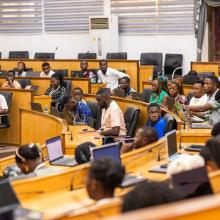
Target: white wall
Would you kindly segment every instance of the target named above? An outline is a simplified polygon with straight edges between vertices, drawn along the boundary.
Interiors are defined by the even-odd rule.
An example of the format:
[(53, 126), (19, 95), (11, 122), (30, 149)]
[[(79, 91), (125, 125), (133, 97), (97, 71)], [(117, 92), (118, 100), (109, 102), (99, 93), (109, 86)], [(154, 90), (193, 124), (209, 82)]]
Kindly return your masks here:
[[(56, 52), (56, 58), (64, 59), (71, 58), (76, 58), (79, 52), (85, 52), (89, 51), (89, 34), (53, 34), (31, 35), (21, 36), (23, 35), (6, 35), (0, 34), (0, 49), (3, 58), (8, 58), (9, 51), (18, 50), (28, 50), (30, 54), (30, 58), (33, 58), (35, 52), (54, 52), (56, 47), (59, 49)], [(163, 54), (168, 53), (179, 53), (183, 54), (184, 58), (184, 73), (188, 72), (190, 68), (190, 62), (196, 60), (196, 40), (194, 35), (163, 35), (129, 36), (119, 36), (119, 46), (121, 52), (128, 52), (128, 59), (140, 59), (140, 52), (162, 52)], [(104, 0), (104, 14), (109, 16), (110, 12), (110, 0)]]

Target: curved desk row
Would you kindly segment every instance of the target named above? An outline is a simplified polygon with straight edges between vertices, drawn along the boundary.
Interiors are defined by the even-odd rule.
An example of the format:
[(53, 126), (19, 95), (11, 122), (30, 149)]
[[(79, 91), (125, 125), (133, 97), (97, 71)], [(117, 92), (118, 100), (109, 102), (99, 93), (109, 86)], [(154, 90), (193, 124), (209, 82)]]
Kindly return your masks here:
[[(55, 60), (30, 60), (32, 59), (24, 60), (0, 59), (0, 65), (2, 70), (10, 70), (16, 67), (18, 62), (21, 61), (25, 63), (28, 68), (33, 68), (33, 71), (37, 71), (41, 72), (42, 70), (42, 63), (45, 62), (49, 62), (51, 66), (51, 69), (57, 70), (60, 69), (67, 69), (68, 71), (68, 76), (71, 77), (71, 71), (76, 70), (80, 70), (80, 60), (69, 59), (63, 60), (59, 59)], [(139, 61), (137, 60), (109, 60), (108, 62), (108, 66), (120, 70), (124, 70), (131, 78), (131, 86), (138, 90), (139, 84)], [(88, 60), (89, 69), (99, 69), (99, 60)]]

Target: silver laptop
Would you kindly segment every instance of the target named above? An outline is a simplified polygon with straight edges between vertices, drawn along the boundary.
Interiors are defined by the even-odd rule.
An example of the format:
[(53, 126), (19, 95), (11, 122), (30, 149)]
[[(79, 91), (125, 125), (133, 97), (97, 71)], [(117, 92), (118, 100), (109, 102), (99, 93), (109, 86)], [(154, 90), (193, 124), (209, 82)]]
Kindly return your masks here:
[(61, 140), (62, 139), (58, 136), (48, 140), (46, 140), (46, 146), (48, 151), (48, 155), (49, 161), (51, 165), (64, 166), (69, 166), (71, 167), (77, 165), (75, 158), (68, 158), (63, 155)]

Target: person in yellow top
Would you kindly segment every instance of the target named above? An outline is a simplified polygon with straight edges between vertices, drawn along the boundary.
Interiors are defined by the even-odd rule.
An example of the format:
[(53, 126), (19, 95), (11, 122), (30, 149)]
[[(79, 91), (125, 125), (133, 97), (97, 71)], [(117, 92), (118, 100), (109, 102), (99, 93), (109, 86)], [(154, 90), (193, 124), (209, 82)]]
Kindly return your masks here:
[(2, 86), (2, 88), (10, 88), (21, 89), (21, 86), (19, 82), (15, 80), (15, 72), (11, 70), (10, 69), (7, 73), (6, 81)]

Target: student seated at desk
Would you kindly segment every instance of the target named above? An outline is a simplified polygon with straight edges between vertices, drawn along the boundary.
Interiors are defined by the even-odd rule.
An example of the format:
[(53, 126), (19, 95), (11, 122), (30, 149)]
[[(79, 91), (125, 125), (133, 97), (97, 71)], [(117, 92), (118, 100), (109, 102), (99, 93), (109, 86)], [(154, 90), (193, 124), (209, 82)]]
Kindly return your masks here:
[(106, 88), (101, 88), (96, 94), (96, 99), (99, 106), (102, 111), (101, 122), (101, 128), (97, 131), (102, 135), (107, 136), (111, 136), (126, 135), (126, 130), (123, 112), (122, 111), (116, 102), (111, 99), (110, 93), (110, 89)]
[(210, 172), (215, 171), (220, 169), (220, 136), (216, 136), (218, 137), (210, 139), (206, 142), (205, 146), (200, 153), (200, 155), (204, 158), (205, 162), (205, 165), (208, 172)]
[(144, 126), (144, 127), (138, 129), (135, 134), (134, 141), (133, 143), (125, 143), (123, 140), (121, 148), (121, 153), (126, 153), (136, 149), (138, 149), (157, 141), (158, 139), (157, 131), (153, 128)]
[(128, 75), (117, 70), (109, 67), (108, 68), (108, 64), (107, 60), (101, 60), (99, 64), (100, 68), (97, 73), (99, 82), (106, 84), (106, 87), (110, 89), (111, 91), (118, 87), (118, 80), (126, 76), (126, 77), (130, 78), (129, 75)]
[(165, 204), (177, 201), (181, 199), (181, 195), (180, 195), (179, 191), (178, 191), (171, 189), (167, 183), (159, 182), (155, 182), (151, 181), (147, 182), (146, 181), (144, 182), (139, 184), (133, 189), (129, 192), (123, 197), (122, 212), (127, 212), (139, 209)]
[(89, 117), (91, 116), (91, 112), (90, 110), (86, 104), (82, 102), (80, 103), (73, 97), (69, 95), (65, 95), (63, 98), (63, 105), (64, 109), (66, 109), (71, 112), (72, 118), (74, 122), (82, 122), (89, 123), (90, 119)]
[(207, 113), (208, 110), (208, 112), (210, 123), (214, 125), (215, 124), (220, 121), (220, 104), (216, 99), (216, 95), (219, 90), (218, 89), (219, 82), (217, 77), (213, 76), (207, 76), (204, 81), (204, 90), (207, 95), (208, 99), (207, 103), (203, 105), (195, 106), (189, 106), (189, 110), (193, 113), (191, 114), (195, 114), (198, 116), (203, 117), (208, 114)]
[(15, 72), (11, 70), (10, 69), (7, 73), (6, 81), (2, 86), (2, 88), (10, 88), (21, 89), (21, 86), (19, 82), (15, 80)]
[(198, 80), (194, 83), (193, 88), (193, 96), (190, 101), (189, 106), (198, 106), (205, 105), (207, 103), (208, 99), (207, 94), (204, 93), (204, 81), (200, 80)]
[(152, 88), (153, 92), (150, 96), (149, 102), (152, 103), (162, 104), (162, 102), (164, 98), (164, 97), (169, 96), (168, 94), (167, 79), (164, 77), (159, 77), (159, 78), (152, 81)]
[(111, 159), (106, 157), (107, 158), (101, 158), (94, 161), (91, 166), (88, 173), (86, 185), (87, 191), (90, 198), (96, 201), (98, 205), (104, 204), (110, 202), (114, 198), (114, 194), (115, 188), (119, 186), (121, 183), (124, 177), (125, 173), (125, 169), (118, 163)]
[(151, 103), (148, 107), (148, 119), (146, 125), (148, 127), (152, 127), (156, 130), (158, 135), (158, 139), (159, 139), (165, 136), (165, 130), (167, 123), (165, 119), (161, 116), (161, 112), (160, 107), (157, 103)]
[(56, 107), (57, 107), (60, 112), (62, 109), (62, 102), (63, 98), (66, 93), (66, 88), (64, 87), (63, 76), (60, 74), (56, 73), (52, 75), (51, 79), (51, 83), (50, 88), (47, 89), (45, 93), (45, 95), (47, 95), (51, 97), (51, 106)]
[(47, 63), (43, 63), (42, 66), (42, 70), (44, 70), (40, 73), (40, 77), (51, 77), (55, 72), (51, 70), (50, 64), (46, 62)]
[(86, 102), (83, 98), (83, 90), (81, 88), (77, 87), (73, 89), (72, 92), (73, 97), (79, 102), (80, 105), (82, 103), (87, 106), (88, 110), (89, 108), (89, 107)]
[(81, 60), (80, 65), (80, 69), (81, 67), (82, 74), (85, 78), (89, 78), (92, 83), (96, 83), (97, 80), (96, 77), (95, 73), (94, 73), (88, 69), (88, 61), (86, 60)]
[[(187, 101), (186, 97), (182, 94), (181, 93), (182, 90), (180, 84), (174, 81), (172, 81), (169, 86), (169, 93), (171, 98), (172, 96), (175, 100), (175, 102), (180, 104), (181, 105), (187, 105)], [(167, 97), (166, 96), (163, 100), (163, 104), (162, 102), (163, 105), (167, 106)]]
[(16, 78), (17, 76), (21, 77), (25, 77), (27, 73), (26, 66), (24, 62), (18, 62), (17, 67), (15, 73)]
[[(126, 76), (120, 79), (119, 80), (119, 85), (117, 89), (119, 89), (123, 90), (126, 97), (130, 97), (134, 91), (135, 93), (136, 91), (136, 90), (130, 86), (130, 78)], [(114, 95), (114, 91), (113, 89), (113, 93)]]

